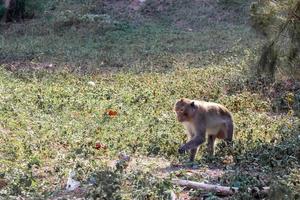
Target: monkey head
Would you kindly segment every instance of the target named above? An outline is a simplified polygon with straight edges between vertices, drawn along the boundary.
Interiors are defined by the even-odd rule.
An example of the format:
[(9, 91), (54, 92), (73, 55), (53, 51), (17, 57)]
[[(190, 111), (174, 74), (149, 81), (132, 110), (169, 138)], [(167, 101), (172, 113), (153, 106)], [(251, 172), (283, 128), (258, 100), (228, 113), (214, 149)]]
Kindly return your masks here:
[(191, 99), (182, 98), (175, 103), (174, 110), (177, 116), (177, 120), (180, 122), (187, 122), (194, 118), (197, 109), (194, 101), (190, 100)]

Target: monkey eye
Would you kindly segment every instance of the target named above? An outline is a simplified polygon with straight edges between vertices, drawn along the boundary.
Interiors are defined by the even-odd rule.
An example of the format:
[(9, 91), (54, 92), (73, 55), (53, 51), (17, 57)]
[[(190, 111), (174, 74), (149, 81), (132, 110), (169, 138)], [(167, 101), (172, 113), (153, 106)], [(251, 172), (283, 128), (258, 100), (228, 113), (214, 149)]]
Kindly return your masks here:
[(182, 109), (177, 110), (178, 113), (183, 113), (185, 111)]

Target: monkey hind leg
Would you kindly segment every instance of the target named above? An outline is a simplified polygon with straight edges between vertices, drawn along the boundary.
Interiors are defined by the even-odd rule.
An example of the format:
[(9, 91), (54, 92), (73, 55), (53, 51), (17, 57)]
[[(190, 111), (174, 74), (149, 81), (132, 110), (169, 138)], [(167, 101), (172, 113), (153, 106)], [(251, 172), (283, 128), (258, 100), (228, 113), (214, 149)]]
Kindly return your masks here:
[(226, 127), (227, 131), (226, 138), (225, 136), (225, 141), (230, 142), (233, 140), (233, 132), (234, 128), (232, 120), (229, 120), (226, 125), (227, 125)]
[(192, 162), (196, 159), (195, 158), (197, 152), (197, 148), (194, 148), (190, 150), (190, 157), (189, 161)]
[(208, 136), (207, 151), (210, 156), (213, 156), (214, 154), (214, 146), (215, 138), (217, 138), (213, 135), (209, 135), (211, 136)]
[(233, 132), (234, 128), (233, 123), (231, 118), (227, 123), (226, 126), (226, 133), (227, 133), (225, 138), (224, 139), (226, 143), (226, 145), (230, 147), (232, 150), (233, 146)]

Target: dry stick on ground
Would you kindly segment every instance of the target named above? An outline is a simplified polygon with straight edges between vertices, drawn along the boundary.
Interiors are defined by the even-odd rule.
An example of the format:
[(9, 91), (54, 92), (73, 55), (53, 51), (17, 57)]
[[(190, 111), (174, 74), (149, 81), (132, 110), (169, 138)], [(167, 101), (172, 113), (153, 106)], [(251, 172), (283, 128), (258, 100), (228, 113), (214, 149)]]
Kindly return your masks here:
[[(233, 195), (234, 193), (238, 192), (239, 188), (235, 187), (229, 187), (216, 185), (203, 183), (204, 182), (199, 182), (184, 180), (178, 179), (174, 179), (173, 178), (172, 183), (180, 186), (191, 187), (189, 188), (201, 189), (210, 192), (214, 192), (218, 194), (218, 195), (227, 196)], [(269, 190), (269, 187), (263, 187), (263, 189), (259, 191), (254, 191), (262, 194), (267, 194)], [(250, 192), (254, 192), (252, 191), (254, 190), (249, 188), (248, 191)]]
[(170, 200), (176, 200), (177, 199), (177, 195), (173, 192), (175, 191), (171, 191), (171, 195)]

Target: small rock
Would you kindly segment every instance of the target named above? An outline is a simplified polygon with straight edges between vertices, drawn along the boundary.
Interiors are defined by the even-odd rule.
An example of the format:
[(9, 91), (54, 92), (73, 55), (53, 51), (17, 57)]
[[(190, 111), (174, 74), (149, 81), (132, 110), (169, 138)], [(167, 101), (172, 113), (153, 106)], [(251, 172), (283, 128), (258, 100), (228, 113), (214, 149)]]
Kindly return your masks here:
[(200, 168), (199, 165), (193, 164), (192, 167), (192, 169), (199, 169)]
[(80, 185), (80, 182), (73, 179), (74, 175), (75, 177), (75, 172), (71, 171), (70, 170), (69, 176), (67, 181), (66, 190), (69, 191), (73, 191), (77, 189)]
[(88, 183), (91, 185), (96, 185), (97, 184), (97, 180), (93, 175), (91, 178), (90, 176)]
[(128, 155), (124, 152), (120, 152), (118, 156), (119, 160), (116, 161), (116, 168), (120, 170), (126, 169), (128, 166), (129, 162), (131, 159), (129, 155)]
[(89, 81), (88, 84), (89, 85), (94, 87), (95, 86), (96, 86), (95, 82), (91, 81)]
[(129, 162), (130, 160), (130, 156), (128, 155), (124, 152), (120, 152), (118, 156), (119, 159), (122, 160)]
[(3, 179), (0, 179), (0, 190), (8, 185), (8, 184), (7, 180)]

